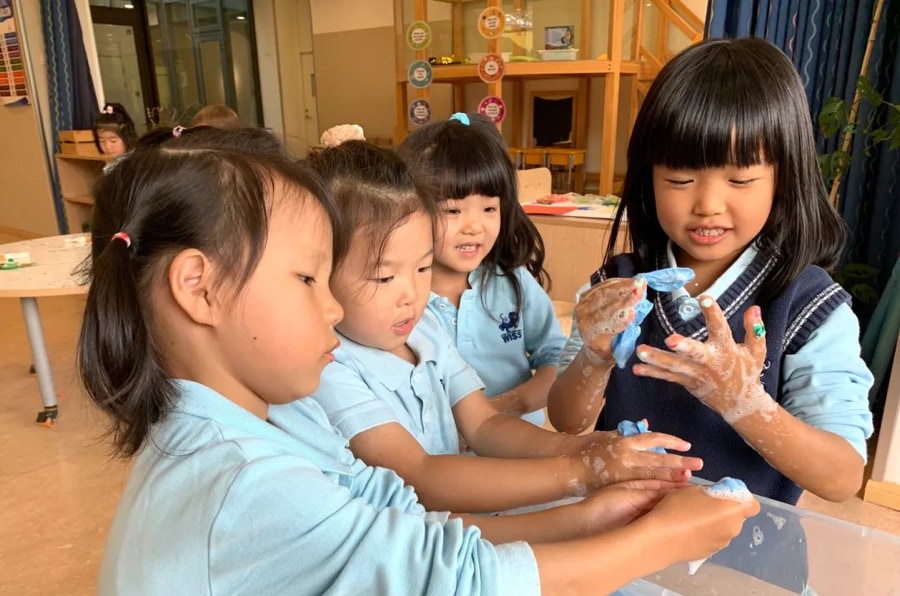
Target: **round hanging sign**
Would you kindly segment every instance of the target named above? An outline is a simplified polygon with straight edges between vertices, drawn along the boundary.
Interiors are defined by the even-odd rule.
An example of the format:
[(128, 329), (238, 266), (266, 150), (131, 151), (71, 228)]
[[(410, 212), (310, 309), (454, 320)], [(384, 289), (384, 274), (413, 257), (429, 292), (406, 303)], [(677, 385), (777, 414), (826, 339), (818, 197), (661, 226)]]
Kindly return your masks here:
[(486, 96), (481, 102), (478, 108), (478, 112), (488, 118), (496, 124), (501, 123), (505, 117), (505, 104), (501, 98), (494, 96)]
[(421, 89), (429, 86), (432, 81), (433, 74), (431, 65), (426, 60), (417, 60), (410, 65), (408, 72), (408, 81), (413, 87)]
[(478, 30), (481, 36), (487, 39), (492, 39), (499, 38), (503, 33), (505, 22), (505, 17), (501, 8), (497, 7), (488, 7), (481, 12), (478, 22)]
[(406, 39), (408, 46), (414, 50), (424, 50), (430, 45), (432, 34), (431, 29), (427, 22), (423, 21), (414, 21), (409, 26), (407, 30)]
[(410, 104), (409, 109), (409, 117), (414, 124), (421, 125), (428, 123), (430, 121), (432, 112), (429, 102), (423, 99), (417, 99)]
[(504, 63), (501, 55), (496, 53), (488, 53), (479, 61), (478, 68), (478, 74), (481, 80), (486, 83), (493, 83), (501, 80), (504, 73)]

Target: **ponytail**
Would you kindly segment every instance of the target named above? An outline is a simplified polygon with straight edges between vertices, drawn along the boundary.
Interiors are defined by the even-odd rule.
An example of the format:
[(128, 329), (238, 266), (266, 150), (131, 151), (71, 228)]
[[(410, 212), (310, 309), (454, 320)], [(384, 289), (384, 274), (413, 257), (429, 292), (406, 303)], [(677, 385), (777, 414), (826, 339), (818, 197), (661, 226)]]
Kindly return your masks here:
[(124, 241), (111, 240), (95, 256), (92, 267), (92, 284), (89, 291), (79, 341), (78, 368), (89, 397), (112, 418), (110, 433), (116, 453), (124, 457), (133, 456), (140, 450), (153, 424), (162, 419), (173, 403), (176, 388), (164, 372), (150, 330), (148, 315), (151, 311), (148, 304), (149, 284), (141, 284), (136, 277), (131, 255), (139, 246), (128, 247)]

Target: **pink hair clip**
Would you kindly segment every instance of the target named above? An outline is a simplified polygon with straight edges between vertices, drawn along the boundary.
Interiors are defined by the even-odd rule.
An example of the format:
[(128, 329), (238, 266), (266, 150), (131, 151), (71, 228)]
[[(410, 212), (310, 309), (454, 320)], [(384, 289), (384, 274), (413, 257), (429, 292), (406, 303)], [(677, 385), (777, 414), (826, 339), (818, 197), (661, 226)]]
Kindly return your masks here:
[(131, 248), (131, 241), (130, 237), (127, 233), (123, 232), (118, 232), (112, 236), (111, 241), (120, 240), (125, 241), (126, 247)]
[(175, 126), (172, 131), (172, 136), (175, 138), (179, 138), (182, 134), (185, 129), (185, 127), (181, 126)]

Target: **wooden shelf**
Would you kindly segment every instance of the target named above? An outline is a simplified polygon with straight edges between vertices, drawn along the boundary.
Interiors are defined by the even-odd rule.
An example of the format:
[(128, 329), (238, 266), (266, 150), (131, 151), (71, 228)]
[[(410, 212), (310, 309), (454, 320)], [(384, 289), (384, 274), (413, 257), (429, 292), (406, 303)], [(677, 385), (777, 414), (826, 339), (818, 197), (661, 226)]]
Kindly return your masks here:
[[(587, 76), (600, 76), (609, 75), (615, 72), (614, 64), (607, 60), (577, 60), (572, 61), (511, 62), (505, 63), (504, 74), (504, 80), (511, 78), (549, 78)], [(477, 65), (472, 64), (464, 65), (442, 65), (432, 66), (433, 82), (478, 82)], [(634, 62), (623, 62), (618, 72), (622, 74), (637, 74), (641, 72), (641, 64)], [(405, 74), (397, 78), (398, 83), (406, 82), (407, 78)]]
[(112, 160), (108, 157), (103, 155), (93, 155), (89, 156), (85, 155), (71, 154), (57, 153), (56, 156), (57, 158), (69, 160), (81, 160), (90, 161), (107, 162)]
[(86, 195), (80, 195), (76, 196), (64, 196), (63, 199), (68, 202), (75, 203), (92, 206), (94, 205), (94, 200), (92, 196)]

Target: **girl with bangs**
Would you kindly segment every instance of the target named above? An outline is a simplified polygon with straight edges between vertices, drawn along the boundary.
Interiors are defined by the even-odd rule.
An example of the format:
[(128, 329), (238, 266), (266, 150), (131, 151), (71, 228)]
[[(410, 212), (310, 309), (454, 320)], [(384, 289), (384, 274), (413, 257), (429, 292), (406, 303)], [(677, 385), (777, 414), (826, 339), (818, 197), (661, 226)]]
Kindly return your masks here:
[(428, 124), (411, 133), (397, 150), (417, 176), (421, 177), (434, 192), (440, 219), (436, 232), (432, 290), (427, 306), (454, 339), (459, 353), (477, 372), (494, 407), (503, 413), (518, 416), (538, 426), (544, 425), (547, 394), (556, 377), (556, 367), (565, 341), (549, 296), (542, 286), (549, 286), (549, 278), (543, 268), (544, 248), (539, 232), (518, 203), (516, 174), (501, 135), (492, 122), (481, 115), (456, 113), (449, 120)]
[[(683, 51), (662, 69), (640, 110), (628, 147), (628, 167), (621, 201), (603, 265), (579, 292), (572, 329), (549, 400), (550, 421), (561, 430), (578, 433), (596, 421), (596, 429), (613, 429), (620, 420), (647, 418), (652, 429), (682, 437), (693, 445), (690, 454), (704, 459), (703, 478), (714, 479), (727, 474), (742, 478), (755, 494), (794, 504), (804, 489), (831, 501), (844, 501), (860, 489), (872, 424), (867, 395), (873, 379), (860, 357), (859, 324), (850, 307), (850, 296), (825, 272), (839, 261), (845, 234), (840, 216), (829, 203), (817, 161), (810, 115), (802, 84), (789, 59), (772, 45), (759, 39), (708, 40)], [(634, 275), (677, 265), (694, 269), (694, 280), (674, 292), (647, 292), (653, 308), (641, 325), (641, 344), (623, 369), (615, 369), (610, 347), (613, 338), (635, 318), (634, 308), (644, 296), (644, 284)], [(635, 252), (613, 256), (619, 224), (627, 225)]]

